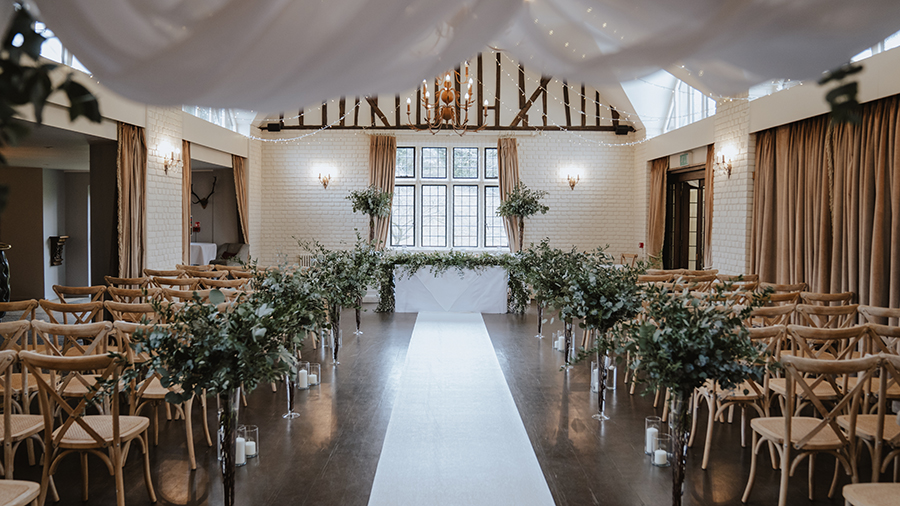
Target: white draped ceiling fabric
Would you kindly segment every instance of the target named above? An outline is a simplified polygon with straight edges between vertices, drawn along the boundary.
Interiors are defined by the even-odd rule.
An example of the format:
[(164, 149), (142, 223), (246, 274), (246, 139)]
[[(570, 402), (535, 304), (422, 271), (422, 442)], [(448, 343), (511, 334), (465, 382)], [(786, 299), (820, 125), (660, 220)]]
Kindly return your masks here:
[(132, 100), (159, 105), (195, 105), (273, 111), (297, 108), (334, 97), (402, 92), (491, 46), (505, 51), (534, 70), (599, 87), (644, 76), (654, 71), (680, 65), (712, 92), (730, 96), (768, 79), (809, 79), (839, 65), (900, 28), (900, 0), (558, 0), (270, 0), (35, 0), (40, 16), (103, 85)]

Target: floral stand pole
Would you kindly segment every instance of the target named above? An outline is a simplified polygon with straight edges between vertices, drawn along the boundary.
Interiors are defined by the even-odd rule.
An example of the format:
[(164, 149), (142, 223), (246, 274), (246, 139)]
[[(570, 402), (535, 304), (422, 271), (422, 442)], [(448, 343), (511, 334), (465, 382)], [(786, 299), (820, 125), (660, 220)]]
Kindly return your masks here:
[(362, 298), (360, 297), (357, 301), (357, 306), (355, 310), (355, 317), (356, 329), (353, 333), (358, 336), (364, 333), (360, 330), (361, 324), (361, 310)]
[(572, 351), (572, 347), (574, 346), (573, 339), (573, 323), (570, 321), (566, 322), (564, 327), (565, 331), (565, 356), (566, 370), (571, 369)]
[(536, 338), (543, 339), (542, 329), (543, 317), (543, 303), (539, 300), (535, 302), (537, 302), (537, 311), (538, 329), (537, 333)]
[(235, 505), (235, 444), (238, 421), (240, 397), (240, 387), (226, 391), (223, 395), (225, 404), (220, 406), (219, 413), (219, 434), (222, 458), (221, 462), (224, 490), (224, 506), (231, 506)]
[(687, 443), (690, 435), (691, 419), (690, 409), (684, 395), (673, 391), (669, 416), (670, 432), (672, 436), (674, 460), (672, 467), (673, 479), (672, 488), (672, 506), (681, 506), (684, 489), (686, 463)]
[(341, 341), (340, 323), (341, 317), (341, 305), (333, 305), (331, 313), (331, 320), (333, 336), (333, 365), (339, 365), (338, 357)]

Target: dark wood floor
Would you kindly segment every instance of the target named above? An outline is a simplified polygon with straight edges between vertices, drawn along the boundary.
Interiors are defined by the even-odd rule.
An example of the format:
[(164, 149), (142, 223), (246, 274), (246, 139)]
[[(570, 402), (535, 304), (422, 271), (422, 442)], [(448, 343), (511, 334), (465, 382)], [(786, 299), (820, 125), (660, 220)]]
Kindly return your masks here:
[[(335, 369), (320, 351), (307, 350), (305, 359), (322, 362), (323, 385), (299, 394), (296, 410), (304, 416), (290, 421), (280, 418), (286, 410), (283, 385), (276, 394), (266, 385), (249, 395), (249, 405), (241, 414), (241, 423), (260, 426), (260, 456), (237, 470), (237, 504), (366, 505), (415, 321), (415, 314), (380, 314), (369, 311), (363, 314), (363, 336), (346, 335), (340, 365)], [(595, 396), (590, 394), (588, 365), (582, 363), (567, 373), (559, 371), (564, 356), (552, 350), (549, 339), (536, 340), (536, 315), (485, 315), (485, 321), (504, 373), (557, 505), (661, 505), (669, 503), (671, 476), (669, 468), (653, 468), (642, 452), (644, 417), (655, 413), (651, 397), (632, 396), (621, 386), (610, 398), (610, 420), (601, 424), (590, 417), (596, 411)], [(221, 480), (214, 449), (205, 446), (196, 409), (195, 432), (198, 470), (190, 472), (186, 453), (183, 421), (161, 421), (160, 445), (151, 449), (152, 479), (161, 505), (214, 505), (222, 503)], [(710, 468), (701, 470), (702, 437), (689, 455), (686, 505), (738, 505), (749, 471), (750, 451), (740, 447), (740, 427), (736, 424), (717, 424)], [(833, 464), (832, 459), (820, 457), (817, 464), (816, 502), (807, 500), (806, 464), (801, 465), (791, 482), (788, 504), (843, 504), (841, 499), (826, 500)], [(61, 466), (56, 478), (62, 505), (82, 504), (78, 458), (71, 458)], [(90, 504), (115, 505), (114, 482), (97, 458), (90, 458)], [(778, 476), (765, 459), (760, 465), (757, 482), (750, 504), (771, 505), (777, 502)], [(134, 506), (150, 504), (142, 479), (142, 463), (135, 451), (126, 466), (127, 504)], [(16, 478), (40, 480), (40, 466), (28, 467), (23, 447), (17, 460)], [(702, 412), (698, 430), (705, 434), (705, 417)], [(352, 311), (344, 314), (344, 322), (353, 322)], [(544, 327), (547, 335), (559, 325)], [(214, 406), (210, 407), (210, 421), (214, 423)]]

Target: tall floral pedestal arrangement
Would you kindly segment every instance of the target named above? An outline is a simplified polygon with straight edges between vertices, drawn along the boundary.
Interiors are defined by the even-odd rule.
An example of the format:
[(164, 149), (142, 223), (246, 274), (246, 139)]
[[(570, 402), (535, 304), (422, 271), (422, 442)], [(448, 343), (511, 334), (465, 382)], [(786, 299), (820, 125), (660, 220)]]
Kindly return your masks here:
[(735, 292), (730, 284), (723, 284), (712, 292), (699, 294), (688, 290), (673, 293), (668, 288), (651, 286), (645, 288), (644, 318), (626, 323), (616, 330), (618, 356), (631, 356), (634, 381), (648, 383), (649, 390), (670, 391), (670, 430), (673, 441), (672, 484), (672, 506), (681, 506), (685, 480), (686, 452), (691, 422), (688, 401), (695, 389), (709, 382), (716, 382), (722, 390), (734, 388), (749, 377), (760, 381), (765, 358), (748, 337), (749, 332), (742, 322), (754, 307), (761, 305), (765, 295)]
[(505, 218), (513, 218), (517, 220), (518, 224), (518, 244), (510, 246), (517, 247), (516, 251), (522, 251), (524, 247), (524, 223), (525, 219), (538, 213), (545, 214), (550, 208), (540, 202), (548, 193), (543, 190), (534, 190), (530, 189), (519, 180), (507, 195), (501, 195), (501, 202), (496, 211), (498, 216)]

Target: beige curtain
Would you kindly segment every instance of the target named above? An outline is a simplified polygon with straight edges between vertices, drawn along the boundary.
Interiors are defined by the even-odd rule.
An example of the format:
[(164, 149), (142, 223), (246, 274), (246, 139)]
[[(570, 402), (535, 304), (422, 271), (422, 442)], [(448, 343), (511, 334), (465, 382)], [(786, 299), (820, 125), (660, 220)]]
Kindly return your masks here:
[(651, 161), (650, 178), (650, 200), (649, 204), (647, 250), (652, 264), (662, 266), (662, 252), (665, 233), (666, 199), (666, 176), (669, 166), (668, 157), (663, 157)]
[(834, 218), (832, 259), (830, 285), (831, 291), (853, 291), (857, 294), (859, 303), (885, 307), (900, 308), (900, 127), (900, 95), (862, 105), (862, 122), (857, 125), (835, 125), (833, 136), (833, 210)]
[(146, 250), (147, 240), (146, 219), (147, 197), (146, 193), (147, 173), (147, 151), (144, 128), (119, 122), (118, 127), (118, 162), (117, 179), (118, 201), (118, 223), (119, 277), (138, 277), (143, 275), (147, 255)]
[(189, 141), (183, 139), (182, 156), (183, 164), (182, 193), (182, 263), (186, 265), (190, 265), (191, 219), (191, 186), (192, 182), (191, 165), (191, 146)]
[(236, 197), (240, 226), (239, 229), (239, 238), (242, 243), (249, 244), (249, 218), (248, 213), (249, 209), (248, 192), (248, 177), (246, 163), (246, 158), (235, 155), (232, 155), (233, 170), (235, 183)]
[(900, 97), (895, 96), (863, 105), (860, 125), (831, 125), (828, 117), (820, 116), (759, 133), (757, 137), (757, 160), (752, 251), (752, 264), (762, 280), (787, 283), (806, 282), (812, 291), (825, 292), (854, 291), (860, 303), (881, 306), (900, 307), (900, 114)]
[[(394, 189), (397, 143), (395, 137), (376, 135), (370, 137), (369, 167), (370, 171), (370, 185), (374, 185), (384, 191), (393, 193)], [(383, 218), (376, 217), (374, 239), (377, 249), (382, 249), (388, 244), (391, 218), (388, 216)]]
[[(515, 138), (500, 138), (498, 141), (498, 163), (500, 196), (501, 202), (506, 200), (508, 194), (512, 192), (519, 179), (517, 148), (517, 143)], [(508, 217), (503, 220), (508, 240), (510, 251), (513, 252), (517, 251), (519, 244), (519, 226), (518, 219), (514, 217)]]
[(714, 143), (707, 146), (706, 164), (705, 169), (705, 187), (704, 220), (704, 228), (703, 263), (706, 268), (712, 268), (712, 232), (713, 214), (714, 180), (715, 150)]
[(757, 138), (757, 169), (754, 214), (756, 218), (752, 230), (752, 238), (751, 255), (751, 268), (757, 272), (763, 281), (782, 283), (807, 282), (812, 291), (829, 292), (831, 245), (831, 217), (829, 207), (829, 186), (826, 168), (825, 141), (829, 120), (825, 115), (779, 127), (759, 134)]

